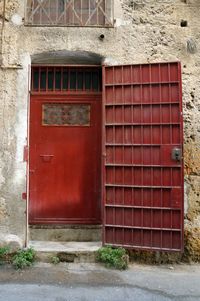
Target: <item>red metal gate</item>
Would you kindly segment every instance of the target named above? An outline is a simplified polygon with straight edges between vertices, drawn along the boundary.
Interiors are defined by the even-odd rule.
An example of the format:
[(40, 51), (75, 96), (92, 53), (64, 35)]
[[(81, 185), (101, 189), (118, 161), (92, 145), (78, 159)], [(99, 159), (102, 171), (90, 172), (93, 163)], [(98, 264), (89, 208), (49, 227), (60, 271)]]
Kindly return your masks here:
[(161, 250), (166, 251), (170, 250), (179, 251), (183, 249), (183, 170), (182, 147), (183, 141), (181, 87), (181, 71), (180, 62), (169, 63), (104, 67), (103, 73), (104, 85), (104, 118), (105, 125), (104, 136), (105, 140), (104, 193), (104, 244), (116, 246), (121, 246), (139, 249)]

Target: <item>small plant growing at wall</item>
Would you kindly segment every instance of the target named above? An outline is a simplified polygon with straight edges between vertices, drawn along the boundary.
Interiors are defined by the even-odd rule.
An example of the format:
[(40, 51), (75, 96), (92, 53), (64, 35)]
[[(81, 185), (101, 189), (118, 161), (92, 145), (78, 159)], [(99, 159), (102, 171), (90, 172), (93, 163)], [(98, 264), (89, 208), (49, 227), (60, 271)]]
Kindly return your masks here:
[(59, 263), (60, 261), (59, 257), (57, 256), (53, 256), (50, 258), (50, 262), (55, 265)]
[(20, 250), (13, 256), (12, 261), (13, 266), (17, 269), (21, 269), (32, 266), (35, 260), (36, 255), (35, 251), (31, 248), (24, 250)]
[(5, 262), (7, 261), (7, 256), (9, 252), (9, 247), (5, 246), (6, 247), (0, 247), (0, 265), (1, 265)]
[(97, 256), (97, 260), (100, 262), (101, 262), (105, 263), (106, 267), (112, 267), (121, 270), (127, 269), (128, 267), (129, 257), (125, 249), (123, 248), (113, 248), (109, 246), (107, 247), (103, 247), (98, 250)]

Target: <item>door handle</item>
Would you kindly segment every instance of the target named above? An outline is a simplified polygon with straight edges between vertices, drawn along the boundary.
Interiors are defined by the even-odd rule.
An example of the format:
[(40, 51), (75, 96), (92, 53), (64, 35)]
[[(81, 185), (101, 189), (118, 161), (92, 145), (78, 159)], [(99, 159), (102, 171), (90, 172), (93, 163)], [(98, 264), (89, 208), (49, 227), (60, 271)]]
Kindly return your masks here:
[(181, 161), (182, 157), (182, 150), (179, 148), (173, 148), (172, 151), (172, 155), (171, 153), (172, 160), (179, 161)]

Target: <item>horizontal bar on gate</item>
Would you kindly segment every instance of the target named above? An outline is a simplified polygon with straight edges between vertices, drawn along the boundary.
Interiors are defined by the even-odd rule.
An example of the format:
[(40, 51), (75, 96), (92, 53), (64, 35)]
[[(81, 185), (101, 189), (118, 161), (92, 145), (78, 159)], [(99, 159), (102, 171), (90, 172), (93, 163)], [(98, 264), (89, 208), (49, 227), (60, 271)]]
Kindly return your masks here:
[(150, 105), (148, 106), (159, 105), (168, 105), (179, 104), (178, 100), (177, 102), (162, 102), (156, 101), (158, 102), (140, 102), (136, 103), (138, 102), (121, 103), (106, 103), (105, 105), (106, 107), (111, 106), (141, 106), (139, 107), (144, 106)]
[[(117, 146), (125, 146), (123, 147), (130, 146), (145, 146), (143, 147), (148, 146), (155, 147), (159, 147), (164, 144), (147, 144), (141, 143), (143, 144), (139, 143), (141, 144), (135, 143), (106, 143), (105, 146), (114, 146), (112, 147)], [(175, 146), (178, 144), (174, 144)]]
[(114, 208), (135, 209), (142, 209), (146, 210), (144, 209), (151, 210), (156, 210), (173, 211), (178, 211), (182, 210), (180, 208), (164, 207), (158, 207), (142, 206), (128, 205), (126, 205), (122, 204), (124, 205), (110, 204), (105, 204), (105, 207), (110, 208)]
[(139, 188), (143, 189), (147, 188), (152, 189), (166, 189), (181, 188), (181, 186), (154, 186), (146, 185), (148, 186), (138, 185), (132, 185), (116, 184), (105, 184), (106, 187), (120, 187), (124, 188), (122, 187), (133, 188)]
[(128, 229), (136, 229), (143, 230), (158, 231), (164, 231), (177, 232), (181, 232), (181, 229), (167, 228), (161, 228), (163, 227), (159, 228), (148, 227), (136, 226), (131, 226), (119, 225), (105, 224), (104, 226), (109, 228), (113, 228)]
[(173, 125), (180, 125), (180, 123), (179, 122), (175, 122), (161, 123), (162, 122), (158, 123), (144, 123), (140, 122), (142, 123), (106, 123), (105, 126), (155, 126), (170, 125), (168, 126)]
[(156, 247), (148, 247), (135, 245), (121, 244), (108, 243), (104, 243), (105, 246), (109, 246), (112, 245), (114, 247), (121, 247), (129, 249), (141, 250), (152, 251), (150, 250), (157, 251), (174, 252), (180, 252), (181, 249), (170, 248)]
[(144, 82), (140, 81), (142, 82), (136, 82), (122, 83), (124, 82), (119, 83), (105, 84), (105, 87), (121, 86), (126, 86), (143, 85), (141, 86), (148, 85), (159, 85), (174, 84), (179, 84), (179, 82), (177, 81), (171, 81), (155, 82)]
[(149, 165), (139, 164), (113, 164), (109, 163), (108, 165), (106, 162), (105, 166), (108, 167), (148, 167), (152, 168), (150, 167), (157, 168), (155, 167), (162, 168), (181, 168), (181, 165), (152, 165), (154, 164)]

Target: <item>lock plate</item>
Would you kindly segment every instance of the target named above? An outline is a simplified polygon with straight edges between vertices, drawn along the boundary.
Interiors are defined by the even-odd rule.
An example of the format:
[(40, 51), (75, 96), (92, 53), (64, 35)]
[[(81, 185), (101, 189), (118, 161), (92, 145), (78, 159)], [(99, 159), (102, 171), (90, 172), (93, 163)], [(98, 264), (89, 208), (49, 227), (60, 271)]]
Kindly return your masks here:
[(172, 151), (172, 155), (171, 153), (172, 160), (179, 161), (181, 161), (182, 157), (182, 152), (180, 148), (173, 148)]

